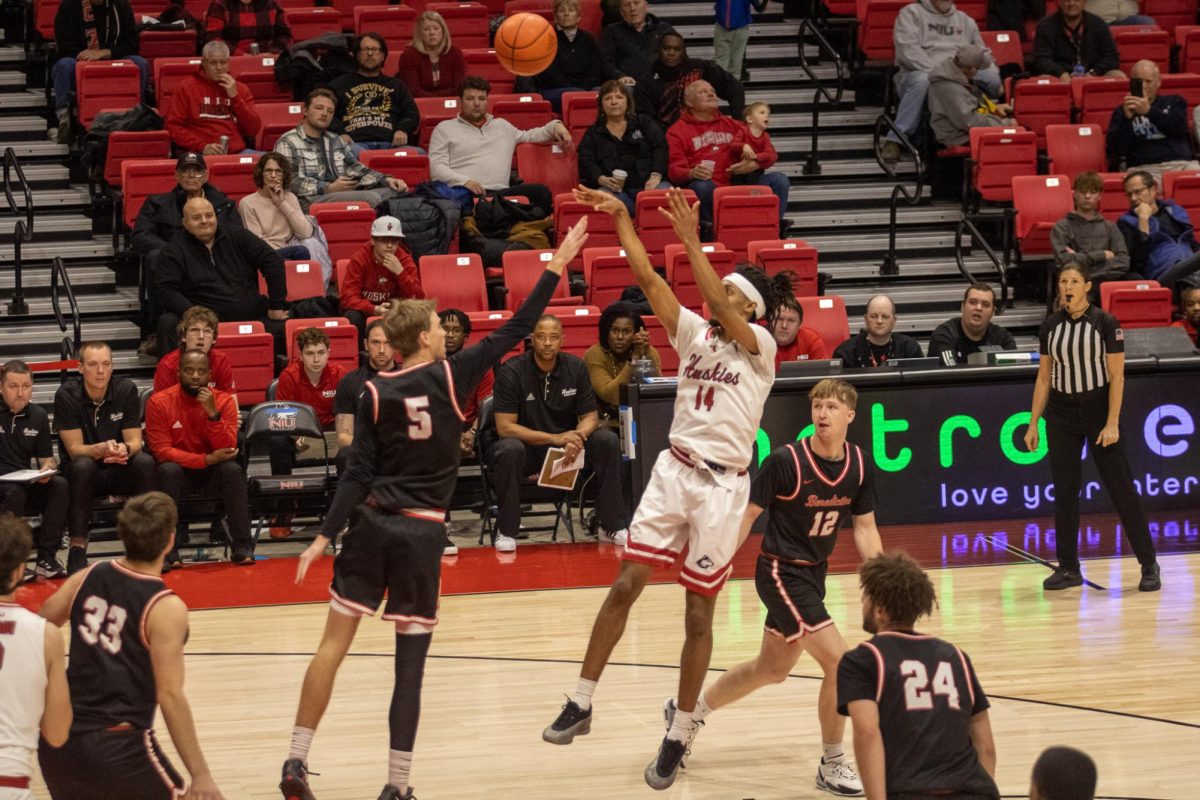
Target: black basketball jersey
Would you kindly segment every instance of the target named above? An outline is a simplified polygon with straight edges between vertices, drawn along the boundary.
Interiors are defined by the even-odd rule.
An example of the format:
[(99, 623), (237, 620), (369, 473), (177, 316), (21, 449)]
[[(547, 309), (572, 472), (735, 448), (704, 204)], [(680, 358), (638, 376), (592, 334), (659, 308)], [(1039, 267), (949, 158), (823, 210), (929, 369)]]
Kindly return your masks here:
[(878, 704), (880, 729), (885, 751), (887, 793), (890, 797), (893, 793), (962, 792), (998, 797), (997, 787), (980, 762), (968, 734), (970, 719), (990, 705), (976, 677), (968, 656), (952, 644), (929, 635), (890, 631), (881, 633), (842, 656), (837, 673), (838, 712), (847, 716), (849, 703), (858, 700), (872, 700)]
[(67, 673), (74, 716), (71, 732), (83, 732), (127, 723), (139, 728), (152, 728), (156, 706), (156, 684), (145, 629), (148, 614), (157, 601), (174, 593), (158, 578), (136, 572), (114, 561), (98, 563), (91, 567), (76, 593), (70, 612), (70, 655)]
[(811, 449), (809, 436), (778, 449), (769, 455), (752, 484), (750, 501), (768, 511), (768, 523), (762, 546), (763, 555), (788, 562), (804, 565), (824, 562), (834, 550), (838, 531), (851, 516), (874, 512), (875, 496), (873, 473), (859, 446), (846, 443), (842, 460), (833, 461), (820, 457)]
[(459, 351), (448, 359), (418, 364), (392, 372), (380, 373), (366, 384), (356, 413), (352, 456), (345, 476), (341, 480), (322, 529), (325, 536), (333, 537), (342, 529), (354, 508), (370, 495), (373, 502), (388, 511), (429, 510), (435, 518), (448, 506), (454, 490), (461, 458), (460, 447), (464, 418), (461, 410), (485, 374), (497, 364), (501, 357), (530, 333), (561, 278), (546, 270), (513, 318), (476, 345)]

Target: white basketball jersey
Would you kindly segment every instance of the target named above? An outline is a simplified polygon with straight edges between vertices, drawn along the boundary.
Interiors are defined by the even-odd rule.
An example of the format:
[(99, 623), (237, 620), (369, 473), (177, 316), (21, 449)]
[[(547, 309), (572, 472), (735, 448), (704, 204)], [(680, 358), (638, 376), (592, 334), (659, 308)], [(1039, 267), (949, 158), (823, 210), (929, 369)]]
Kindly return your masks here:
[(45, 656), (45, 619), (15, 604), (0, 602), (0, 775), (11, 777), (27, 777), (31, 775), (31, 764), (38, 742), (40, 725), (44, 710), (47, 679)]
[(751, 324), (758, 343), (758, 355), (753, 355), (735, 341), (724, 342), (706, 320), (682, 306), (675, 335), (671, 340), (680, 357), (674, 416), (669, 437), (671, 444), (689, 453), (693, 461), (704, 460), (741, 470), (749, 465), (764, 405), (774, 380), (776, 343), (770, 332), (762, 326)]

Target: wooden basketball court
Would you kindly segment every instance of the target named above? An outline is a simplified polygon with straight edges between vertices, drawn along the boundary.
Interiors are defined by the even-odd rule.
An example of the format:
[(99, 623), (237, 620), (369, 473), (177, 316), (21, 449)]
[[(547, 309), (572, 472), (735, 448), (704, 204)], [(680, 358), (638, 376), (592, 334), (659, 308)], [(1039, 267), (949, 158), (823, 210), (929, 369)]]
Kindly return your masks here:
[[(948, 638), (969, 652), (991, 702), (999, 757), (997, 781), (1005, 797), (1027, 796), (1030, 767), (1043, 747), (1066, 743), (1089, 752), (1100, 765), (1100, 797), (1195, 798), (1200, 748), (1200, 631), (1195, 604), (1200, 552), (1161, 556), (1164, 589), (1158, 594), (1137, 593), (1138, 565), (1129, 557), (1086, 561), (1087, 576), (1109, 589), (1042, 593), (1045, 567), (1027, 563), (931, 570), (941, 608), (921, 629)], [(412, 781), (418, 798), (626, 798), (655, 796), (641, 777), (663, 734), (661, 703), (674, 691), (680, 644), (683, 590), (673, 583), (648, 586), (596, 694), (593, 732), (565, 748), (544, 743), (539, 736), (573, 688), (593, 616), (606, 590), (585, 588), (445, 596), (427, 670)], [(320, 636), (327, 605), (303, 604), (193, 611), (186, 680), (202, 743), (219, 785), (229, 800), (275, 798), (303, 672)], [(696, 800), (829, 798), (813, 786), (820, 741), (815, 712), (819, 669), (805, 656), (789, 679), (714, 714), (696, 740), (688, 769), (663, 796)], [(312, 785), (319, 800), (359, 800), (376, 797), (386, 778), (388, 709), (392, 680), (393, 628), (378, 620), (365, 619), (311, 753)], [(753, 655), (758, 649), (763, 615), (751, 580), (730, 581), (717, 608), (713, 674)], [(829, 575), (828, 607), (851, 646), (864, 639), (855, 575)], [(159, 737), (175, 758), (160, 718)]]

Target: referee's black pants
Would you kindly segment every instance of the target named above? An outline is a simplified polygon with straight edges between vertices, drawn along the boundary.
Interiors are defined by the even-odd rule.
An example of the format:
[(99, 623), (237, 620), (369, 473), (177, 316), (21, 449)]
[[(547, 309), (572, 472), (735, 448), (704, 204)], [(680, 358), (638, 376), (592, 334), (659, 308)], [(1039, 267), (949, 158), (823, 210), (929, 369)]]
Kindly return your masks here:
[(1055, 494), (1056, 550), (1060, 568), (1078, 572), (1080, 568), (1078, 549), (1080, 506), (1079, 496), (1082, 485), (1082, 447), (1087, 443), (1102, 482), (1120, 518), (1122, 526), (1139, 562), (1143, 565), (1153, 564), (1156, 558), (1146, 516), (1138, 496), (1125, 450), (1123, 433), (1115, 444), (1105, 447), (1095, 444), (1107, 421), (1108, 409), (1107, 387), (1074, 395), (1051, 391), (1045, 415), (1048, 453)]

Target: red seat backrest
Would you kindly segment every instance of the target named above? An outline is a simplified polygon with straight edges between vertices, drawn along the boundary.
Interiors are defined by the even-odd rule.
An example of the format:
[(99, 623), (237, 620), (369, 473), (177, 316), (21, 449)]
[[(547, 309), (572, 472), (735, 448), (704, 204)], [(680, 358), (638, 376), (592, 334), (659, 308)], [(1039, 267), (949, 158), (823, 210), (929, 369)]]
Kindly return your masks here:
[[(284, 262), (287, 290), (287, 301), (292, 302), (325, 295), (326, 291), (321, 263), (315, 261), (293, 260), (288, 260)], [(267, 284), (260, 272), (258, 280), (260, 293), (265, 296), (267, 292)]]
[(216, 347), (226, 354), (230, 361), (238, 394), (238, 403), (244, 407), (265, 401), (267, 387), (274, 378), (274, 337), (265, 331), (261, 321), (219, 322)]
[[(1119, 55), (1120, 69), (1129, 75), (1134, 63), (1143, 59), (1151, 60), (1166, 67), (1170, 62), (1171, 38), (1167, 31), (1160, 28), (1147, 28), (1139, 26), (1115, 26), (1110, 28)], [(1196, 10), (1194, 4), (1191, 9), (1194, 20)]]
[[(553, 256), (554, 250), (509, 250), (502, 255), (502, 263), (504, 284), (508, 291), (506, 297), (506, 308), (515, 311), (530, 293)], [(569, 289), (564, 273), (563, 278), (558, 283), (551, 298), (563, 301), (570, 301)]]
[(794, 293), (798, 296), (812, 296), (818, 293), (818, 251), (803, 240), (797, 239), (781, 240), (777, 239), (754, 240), (747, 244), (747, 260), (763, 267), (766, 272), (772, 276), (784, 270), (793, 270), (799, 279), (793, 286)]
[(482, 77), (488, 80), (492, 92), (506, 93), (512, 91), (516, 78), (497, 61), (494, 49), (474, 48), (462, 50), (468, 74)]
[(420, 116), (420, 125), (418, 137), (420, 147), (427, 149), (433, 129), (442, 121), (454, 118), (459, 112), (459, 97), (427, 97), (414, 99)]
[(1056, 78), (1045, 77), (1017, 81), (1014, 85), (1013, 92), (1014, 116), (1020, 125), (1039, 134), (1039, 145), (1044, 145), (1044, 131), (1048, 124), (1069, 124), (1071, 120), (1072, 102), (1071, 87)]
[(672, 377), (676, 375), (680, 361), (678, 353), (670, 343), (669, 335), (665, 327), (655, 315), (642, 315), (650, 340), (650, 344), (659, 353), (663, 377)]
[[(664, 250), (667, 245), (679, 242), (669, 221), (658, 209), (668, 205), (667, 190), (642, 190), (635, 199), (636, 221), (640, 237), (653, 263), (657, 268), (665, 266)], [(690, 206), (699, 200), (692, 190), (688, 189), (684, 192)]]
[(349, 203), (342, 207), (331, 207), (324, 204), (315, 204), (310, 207), (310, 212), (317, 220), (326, 236), (329, 252), (332, 260), (348, 259), (370, 239), (370, 228), (376, 216), (375, 210), (365, 203)]
[(486, 48), (489, 43), (489, 14), (487, 6), (478, 2), (430, 2), (425, 6), (425, 10), (436, 11), (443, 16), (451, 33), (451, 38), (455, 46), (461, 49), (470, 48)]
[(1024, 256), (1050, 254), (1048, 234), (1051, 226), (1073, 208), (1073, 193), (1070, 179), (1065, 175), (1045, 176), (1019, 176), (1013, 178), (1013, 199), (1016, 216), (1015, 226), (1017, 238)]
[(204, 158), (209, 172), (208, 181), (236, 203), (244, 197), (258, 190), (254, 182), (254, 171), (259, 157), (250, 155), (215, 155)]
[(838, 346), (850, 337), (849, 324), (844, 300), (839, 295), (823, 295), (814, 297), (800, 296), (796, 298), (803, 311), (803, 324), (820, 332), (829, 353), (833, 353)]
[(504, 4), (504, 16), (511, 16), (517, 13), (532, 13), (541, 16), (553, 24), (554, 23), (553, 0), (508, 0)]
[(421, 257), (419, 266), (422, 285), (426, 296), (437, 300), (438, 309), (456, 308), (468, 312), (488, 311), (488, 296), (482, 261), (477, 253), (461, 254), (427, 255)]
[[(1170, 325), (1173, 308), (1171, 289), (1163, 287), (1116, 288), (1108, 293), (1105, 309), (1117, 319), (1123, 328), (1129, 329), (1136, 328), (1163, 327)], [(1102, 289), (1108, 284), (1102, 284)]]
[(1120, 106), (1129, 91), (1129, 80), (1097, 77), (1072, 78), (1072, 91), (1079, 114), (1079, 122), (1097, 124), (1106, 133), (1114, 109)]
[(331, 317), (329, 318), (309, 318), (299, 319), (289, 318), (285, 324), (287, 355), (289, 362), (299, 357), (295, 347), (296, 337), (299, 332), (308, 328), (320, 328), (330, 337), (330, 361), (340, 363), (352, 370), (358, 367), (359, 342), (357, 328), (344, 317)]
[(179, 57), (160, 57), (155, 60), (153, 66), (153, 76), (156, 100), (156, 107), (160, 113), (165, 115), (169, 110), (175, 90), (184, 80), (193, 75), (199, 70), (201, 58), (192, 56), (183, 56)]
[(355, 8), (373, 6), (377, 7), (390, 5), (389, 0), (330, 0), (330, 5), (339, 11), (341, 18), (340, 23), (343, 31), (348, 33), (355, 32), (355, 21), (354, 12)]
[(1200, 210), (1200, 172), (1169, 171), (1163, 173), (1162, 189), (1165, 197), (1169, 198), (1185, 208), (1191, 217), (1195, 219)]
[[(680, 304), (698, 313), (703, 303), (703, 297), (695, 281), (692, 263), (683, 244), (677, 242), (665, 245), (664, 252), (667, 280)], [(733, 272), (737, 258), (735, 253), (719, 242), (703, 243), (702, 249), (711, 265), (720, 277)]]
[(123, 221), (126, 226), (131, 228), (146, 198), (152, 194), (161, 194), (172, 190), (177, 184), (175, 173), (176, 161), (171, 159), (151, 160), (127, 160), (121, 164), (121, 184), (123, 188)]
[(1038, 170), (1037, 136), (1031, 131), (1007, 128), (971, 128), (970, 135), (972, 158), (975, 163), (972, 184), (983, 200), (991, 202), (1010, 202), (1012, 198), (1012, 178), (1017, 175), (1036, 175)]
[(538, 99), (524, 99), (522, 100), (502, 100), (494, 104), (491, 112), (497, 118), (506, 120), (519, 130), (528, 130), (544, 126), (554, 118), (554, 113), (549, 101)]
[(897, 16), (909, 0), (857, 0), (856, 15), (859, 20), (859, 47), (865, 59), (875, 61), (886, 61), (890, 62), (894, 60), (894, 48), (893, 31)]
[(585, 130), (597, 120), (598, 114), (597, 110), (598, 92), (594, 91), (573, 91), (564, 93), (561, 97), (562, 118), (566, 126), (573, 132), (577, 130)]
[(338, 9), (329, 7), (303, 9), (285, 10), (285, 19), (291, 29), (294, 40), (300, 42), (317, 37), (329, 31), (341, 29), (341, 13)]
[(261, 127), (257, 135), (257, 146), (259, 150), (269, 151), (273, 149), (276, 142), (283, 134), (295, 128), (300, 122), (303, 116), (303, 105), (299, 102), (276, 102), (274, 103), (256, 103), (256, 109), (261, 121)]
[(96, 115), (102, 111), (129, 110), (141, 101), (141, 71), (132, 61), (124, 60), (108, 61), (77, 61), (76, 66), (77, 115), (80, 123), (85, 129), (89, 127)]
[(401, 179), (411, 188), (430, 179), (429, 157), (407, 149), (400, 148), (395, 150), (367, 150), (360, 155), (359, 160), (363, 165), (389, 176)]
[(171, 152), (171, 144), (168, 132), (164, 130), (152, 131), (114, 131), (110, 133), (105, 160), (104, 180), (111, 186), (118, 189), (123, 187), (121, 169), (125, 160), (169, 159)]
[(779, 198), (766, 186), (749, 185), (721, 187), (717, 188), (713, 195), (714, 217), (714, 236), (741, 258), (746, 258), (746, 246), (751, 240), (768, 238), (779, 233)]
[(275, 54), (266, 53), (255, 55), (239, 55), (230, 57), (229, 73), (247, 86), (255, 102), (281, 102), (290, 100), (292, 96), (291, 90), (279, 85), (275, 77), (274, 69), (277, 57)]
[(1107, 161), (1105, 137), (1098, 126), (1089, 124), (1073, 125), (1054, 124), (1046, 126), (1046, 148), (1050, 163), (1050, 172), (1065, 175), (1071, 181), (1080, 173), (1086, 171), (1104, 172), (1107, 166)]
[(532, 143), (521, 143), (516, 146), (516, 156), (518, 173), (524, 182), (547, 185), (555, 196), (567, 193), (579, 183), (577, 154), (574, 148), (569, 149), (557, 143), (536, 144)]
[(139, 55), (149, 61), (153, 62), (160, 58), (167, 57), (175, 57), (181, 55), (194, 55), (197, 51), (197, 37), (194, 30), (145, 30), (139, 34)]
[(1129, 202), (1124, 189), (1124, 181), (1125, 173), (1105, 172), (1100, 174), (1104, 184), (1100, 200), (1100, 212), (1107, 219), (1114, 222), (1129, 209)]
[(414, 34), (417, 14), (415, 10), (407, 6), (396, 5), (364, 6), (358, 5), (353, 9), (354, 21), (354, 31), (357, 36), (367, 32), (377, 33), (383, 37), (392, 51), (401, 51), (411, 43)]
[[(589, 205), (577, 202), (570, 194), (560, 194), (555, 196), (554, 209), (554, 228), (559, 239), (584, 216), (588, 218), (588, 249), (607, 247), (619, 247), (620, 243), (613, 221), (607, 214), (596, 213)], [(581, 254), (567, 266), (569, 270), (577, 272), (583, 269), (583, 258)]]
[(548, 309), (562, 324), (564, 337), (562, 351), (582, 358), (588, 349), (598, 341), (598, 322), (602, 312), (600, 308), (594, 305), (582, 305), (580, 306), (559, 306)]
[[(1024, 67), (1024, 57), (1019, 34), (1014, 31), (989, 31), (981, 30), (980, 34), (983, 44), (990, 49), (996, 66), (1003, 66), (1007, 64), (1014, 64)], [(955, 6), (962, 10), (961, 4)]]

